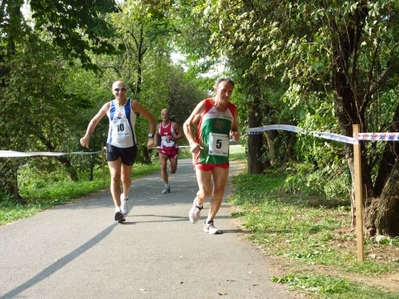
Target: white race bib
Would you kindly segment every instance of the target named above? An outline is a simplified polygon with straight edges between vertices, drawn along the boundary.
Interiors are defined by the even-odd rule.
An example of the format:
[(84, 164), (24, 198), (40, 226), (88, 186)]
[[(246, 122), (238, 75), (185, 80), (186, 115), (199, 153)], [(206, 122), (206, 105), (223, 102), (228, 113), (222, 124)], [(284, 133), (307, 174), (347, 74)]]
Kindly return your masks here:
[(174, 140), (170, 140), (168, 143), (167, 138), (168, 137), (163, 136), (161, 137), (162, 141), (162, 145), (165, 147), (175, 147), (175, 142)]
[(112, 125), (113, 129), (112, 131), (112, 135), (117, 138), (130, 136), (130, 127), (127, 119), (117, 119), (112, 121)]
[(229, 142), (229, 140), (228, 135), (224, 134), (210, 133), (209, 136), (209, 150), (208, 154), (210, 155), (221, 156), (228, 156)]

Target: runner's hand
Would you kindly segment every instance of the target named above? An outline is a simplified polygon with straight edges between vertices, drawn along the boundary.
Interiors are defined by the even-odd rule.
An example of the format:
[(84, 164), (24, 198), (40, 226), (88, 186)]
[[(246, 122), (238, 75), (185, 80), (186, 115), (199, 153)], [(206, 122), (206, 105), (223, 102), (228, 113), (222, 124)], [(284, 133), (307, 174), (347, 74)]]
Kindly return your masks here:
[(195, 154), (196, 153), (200, 152), (200, 151), (204, 148), (202, 147), (197, 143), (193, 142), (195, 143), (191, 143), (190, 146), (191, 152)]
[(155, 144), (154, 138), (148, 138), (147, 147), (149, 149), (156, 147), (156, 142)]
[(240, 133), (237, 131), (231, 131), (230, 134), (232, 140), (236, 142), (238, 142), (240, 138)]
[(88, 148), (89, 148), (89, 143), (90, 137), (85, 136), (86, 137), (82, 137), (80, 140), (80, 144), (85, 147)]

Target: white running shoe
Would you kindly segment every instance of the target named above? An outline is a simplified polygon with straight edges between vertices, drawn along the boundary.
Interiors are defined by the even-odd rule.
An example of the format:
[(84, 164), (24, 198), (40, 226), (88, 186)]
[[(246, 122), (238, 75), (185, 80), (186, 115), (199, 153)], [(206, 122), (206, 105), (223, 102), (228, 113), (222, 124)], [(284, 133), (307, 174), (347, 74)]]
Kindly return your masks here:
[(219, 234), (223, 233), (214, 226), (214, 222), (212, 221), (211, 220), (208, 224), (207, 221), (205, 221), (204, 224), (204, 232), (214, 235), (212, 234)]
[(128, 208), (127, 198), (125, 198), (124, 193), (121, 193), (120, 197), (121, 203), (121, 211), (124, 216), (126, 216)]
[(171, 191), (171, 190), (170, 186), (166, 186), (162, 192), (162, 194), (170, 193)]
[(190, 208), (189, 216), (190, 222), (194, 223), (193, 224), (197, 223), (200, 217), (200, 213), (203, 207), (200, 207), (196, 204), (196, 200), (194, 199), (193, 205), (191, 209)]

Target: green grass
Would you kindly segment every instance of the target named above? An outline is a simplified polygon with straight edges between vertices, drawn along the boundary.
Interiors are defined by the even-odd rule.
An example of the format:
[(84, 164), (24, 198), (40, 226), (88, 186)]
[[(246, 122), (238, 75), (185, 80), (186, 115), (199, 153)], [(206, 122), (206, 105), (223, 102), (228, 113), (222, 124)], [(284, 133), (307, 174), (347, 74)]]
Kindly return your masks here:
[(299, 288), (308, 292), (312, 298), (339, 299), (370, 299), (374, 298), (397, 299), (399, 294), (388, 293), (383, 290), (369, 287), (364, 284), (354, 283), (345, 278), (339, 278), (328, 275), (315, 274), (311, 275), (298, 274), (296, 275), (290, 274), (280, 278), (274, 277), (273, 281), (277, 283), (283, 283), (295, 288)]
[(245, 148), (242, 146), (238, 144), (236, 145), (230, 145), (229, 151), (230, 159), (230, 160), (234, 160), (236, 161), (240, 160), (242, 161), (246, 160), (246, 155)]
[(287, 284), (306, 293), (311, 298), (399, 298), (399, 294), (383, 288), (376, 288), (363, 283), (359, 283), (350, 279), (359, 275), (377, 281), (381, 275), (396, 273), (399, 267), (398, 253), (399, 249), (399, 238), (387, 238), (378, 242), (374, 239), (366, 241), (364, 247), (366, 260), (362, 263), (357, 262), (356, 234), (350, 228), (350, 206), (349, 199), (328, 199), (322, 196), (297, 192), (293, 194), (284, 190), (285, 183), (288, 178), (287, 174), (281, 171), (274, 171), (270, 170), (263, 175), (257, 175), (241, 174), (233, 178), (233, 191), (229, 200), (239, 206), (233, 216), (239, 218), (243, 228), (249, 232), (249, 239), (258, 245), (265, 254), (271, 256), (276, 256), (282, 264), (282, 269), (293, 268), (282, 272), (288, 272), (280, 277), (275, 277), (273, 281)]
[[(103, 182), (103, 176), (102, 169), (98, 169), (95, 173), (93, 181), (87, 181), (81, 180), (76, 182), (66, 179), (55, 182), (51, 182), (51, 175), (48, 177), (41, 177), (38, 183), (33, 183), (20, 189), (20, 192), (27, 204), (16, 204), (16, 201), (12, 199), (3, 199), (0, 203), (0, 226), (20, 219), (29, 217), (39, 212), (57, 205), (65, 204), (88, 194), (109, 188), (109, 172), (106, 166), (104, 180)], [(140, 164), (135, 164), (131, 176), (133, 180), (142, 177), (159, 170), (159, 164), (156, 162), (148, 165)]]

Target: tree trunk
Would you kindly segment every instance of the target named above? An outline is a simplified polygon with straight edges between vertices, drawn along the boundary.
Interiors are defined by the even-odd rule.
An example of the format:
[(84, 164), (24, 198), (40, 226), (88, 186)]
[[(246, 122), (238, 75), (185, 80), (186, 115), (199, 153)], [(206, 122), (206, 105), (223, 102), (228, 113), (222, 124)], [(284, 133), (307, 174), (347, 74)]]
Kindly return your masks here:
[[(263, 136), (263, 134), (258, 134), (254, 135), (249, 135), (248, 140), (248, 174), (262, 174), (268, 166), (270, 168), (270, 163), (267, 159), (266, 161), (264, 156), (265, 152), (265, 146)], [(262, 125), (261, 122), (261, 117), (257, 116), (256, 110), (249, 106), (248, 112), (249, 110), (249, 118), (248, 123), (250, 128), (254, 127), (258, 127)]]
[[(2, 193), (15, 199), (19, 204), (25, 204), (26, 202), (19, 193), (18, 182), (18, 166), (14, 157), (10, 159), (5, 159), (0, 162), (0, 194)], [(0, 199), (1, 201), (1, 196)]]
[(275, 165), (277, 159), (278, 159), (274, 140), (275, 140), (277, 135), (277, 131), (273, 130), (274, 131), (266, 131), (264, 135), (265, 135), (266, 140), (268, 148), (269, 153), (269, 157), (270, 165)]
[(70, 161), (67, 157), (63, 156), (55, 158), (67, 169), (67, 170), (70, 177), (72, 181), (76, 182), (79, 180), (78, 175), (76, 168), (74, 168)]
[[(397, 159), (394, 165), (394, 167), (379, 199), (374, 202), (367, 211), (368, 212), (367, 217), (368, 217), (367, 222), (372, 230), (370, 232), (374, 232), (378, 235), (384, 235), (394, 237), (399, 236), (399, 196), (398, 192), (399, 188), (399, 160)], [(373, 225), (376, 228), (373, 231)]]

